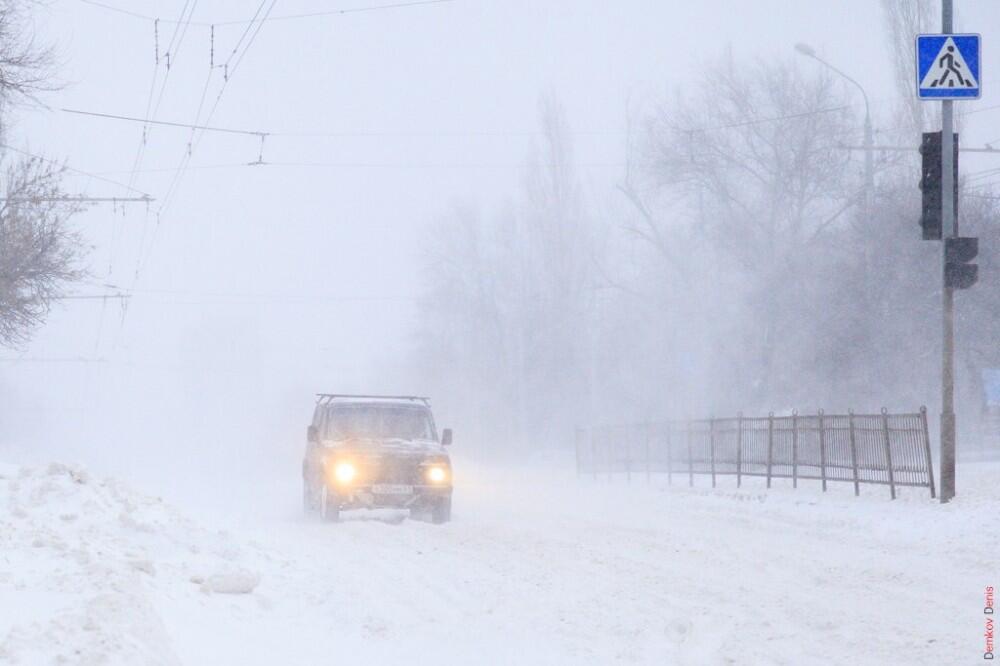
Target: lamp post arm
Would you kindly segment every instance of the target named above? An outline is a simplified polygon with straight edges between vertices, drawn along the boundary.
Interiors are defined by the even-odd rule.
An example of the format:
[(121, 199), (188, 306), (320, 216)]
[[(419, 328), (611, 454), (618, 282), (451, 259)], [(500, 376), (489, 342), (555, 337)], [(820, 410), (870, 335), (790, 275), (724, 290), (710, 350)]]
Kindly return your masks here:
[(869, 101), (866, 91), (860, 83), (838, 68), (813, 53), (809, 53), (808, 55), (854, 85), (861, 92), (865, 105), (864, 143), (865, 147), (865, 181), (866, 185), (864, 193), (864, 210), (869, 213), (874, 189), (874, 140)]
[(870, 123), (870, 111), (869, 100), (865, 90), (861, 84), (841, 70), (818, 56), (814, 54), (810, 56), (842, 77), (854, 85), (861, 92), (865, 104), (866, 116), (866, 122)]

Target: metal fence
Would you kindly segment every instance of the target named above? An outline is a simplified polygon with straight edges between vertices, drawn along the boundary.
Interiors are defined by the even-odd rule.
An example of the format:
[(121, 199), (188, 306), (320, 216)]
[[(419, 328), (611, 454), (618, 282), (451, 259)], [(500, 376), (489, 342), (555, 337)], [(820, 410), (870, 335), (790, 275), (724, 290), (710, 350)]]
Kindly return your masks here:
[(884, 408), (880, 414), (827, 414), (779, 416), (722, 418), (603, 426), (576, 430), (576, 462), (578, 475), (606, 476), (623, 475), (630, 480), (633, 476), (665, 474), (671, 484), (675, 475), (686, 476), (691, 486), (696, 475), (711, 475), (713, 488), (719, 475), (734, 475), (739, 487), (744, 477), (766, 477), (768, 488), (775, 478), (791, 479), (795, 488), (802, 479), (820, 480), (825, 492), (829, 481), (852, 482), (857, 496), (861, 484), (888, 484), (893, 500), (899, 487), (928, 487), (932, 498), (935, 492), (926, 410), (923, 406), (918, 413), (889, 414)]

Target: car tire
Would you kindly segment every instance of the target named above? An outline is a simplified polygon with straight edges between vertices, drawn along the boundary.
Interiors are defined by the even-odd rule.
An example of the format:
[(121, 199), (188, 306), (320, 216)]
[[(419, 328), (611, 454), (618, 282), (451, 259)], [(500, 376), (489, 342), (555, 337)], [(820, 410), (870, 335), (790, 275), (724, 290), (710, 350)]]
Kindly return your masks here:
[(432, 506), (431, 511), (431, 522), (435, 524), (442, 524), (450, 521), (451, 517), (451, 497), (439, 498)]
[(319, 511), (321, 519), (326, 522), (339, 522), (340, 516), (340, 511), (329, 491), (328, 487), (324, 484), (321, 495)]
[(308, 482), (303, 481), (303, 495), (302, 499), (303, 503), (303, 510), (307, 515), (313, 512), (314, 508), (314, 504)]

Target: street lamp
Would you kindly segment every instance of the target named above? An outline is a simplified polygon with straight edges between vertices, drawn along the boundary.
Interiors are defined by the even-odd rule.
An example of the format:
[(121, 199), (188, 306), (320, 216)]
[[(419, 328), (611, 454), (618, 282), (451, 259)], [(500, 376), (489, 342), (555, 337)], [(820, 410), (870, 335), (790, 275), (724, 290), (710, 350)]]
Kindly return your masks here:
[(816, 52), (810, 45), (799, 42), (794, 47), (798, 53), (811, 58), (830, 69), (851, 83), (859, 89), (863, 97), (865, 106), (865, 135), (864, 139), (865, 159), (865, 211), (866, 215), (870, 214), (872, 197), (874, 189), (874, 175), (873, 158), (874, 144), (869, 102), (866, 92), (860, 83), (833, 65), (819, 57)]

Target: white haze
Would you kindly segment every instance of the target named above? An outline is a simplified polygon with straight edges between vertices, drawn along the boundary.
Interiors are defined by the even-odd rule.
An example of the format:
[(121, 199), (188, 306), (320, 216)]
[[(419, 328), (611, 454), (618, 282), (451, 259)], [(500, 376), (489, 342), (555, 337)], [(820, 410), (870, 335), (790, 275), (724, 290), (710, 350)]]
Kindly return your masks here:
[[(439, 405), (455, 404), (465, 388), (413, 372), (418, 300), (426, 288), (422, 253), (437, 222), (459, 202), (494, 211), (517, 195), (532, 148), (539, 145), (538, 100), (556, 98), (570, 127), (577, 172), (587, 200), (607, 211), (622, 177), (630, 116), (659, 105), (700, 78), (700, 67), (728, 52), (736, 60), (789, 59), (794, 42), (805, 41), (863, 82), (881, 118), (890, 113), (896, 94), (877, 3), (858, 0), (823, 9), (813, 2), (701, 3), (621, 2), (464, 2), (267, 23), (226, 90), (210, 124), (256, 131), (346, 133), (340, 137), (271, 137), (264, 145), (265, 162), (336, 165), (199, 168), (253, 162), (259, 154), (256, 138), (217, 134), (196, 138), (196, 151), (163, 215), (157, 216), (173, 174), (186, 152), (190, 131), (153, 126), (134, 187), (158, 197), (147, 213), (143, 204), (94, 206), (75, 221), (93, 245), (89, 263), (94, 281), (134, 289), (125, 317), (115, 301), (70, 301), (56, 306), (48, 323), (24, 352), (5, 354), (0, 379), (6, 408), (1, 422), (5, 444), (34, 457), (71, 457), (149, 477), (169, 477), (193, 463), (205, 473), (253, 460), (276, 474), (293, 473), (314, 390), (424, 393), (433, 385)], [(37, 13), (38, 31), (58, 46), (65, 89), (43, 98), (52, 110), (22, 109), (6, 140), (85, 171), (127, 182), (142, 132), (139, 124), (66, 114), (59, 107), (142, 117), (153, 70), (153, 27), (149, 22), (70, 0), (59, 0)], [(192, 122), (209, 65), (209, 30), (192, 25), (176, 52), (158, 119)], [(249, 17), (250, 4), (218, 1), (198, 4), (195, 21), (218, 22)], [(960, 21), (985, 33), (1000, 20), (991, 2), (965, 2)], [(120, 187), (93, 178), (73, 176), (71, 190), (94, 196), (122, 196)], [(180, 2), (133, 2), (129, 10), (166, 19), (180, 16)], [(225, 58), (242, 26), (216, 28), (216, 59)], [(968, 140), (988, 140), (995, 110), (967, 124)], [(327, 4), (288, 0), (275, 13), (294, 14), (329, 9)], [(135, 280), (143, 238), (149, 257)], [(159, 36), (162, 51), (173, 27), (163, 23)], [(216, 69), (208, 97), (210, 107), (220, 80)], [(80, 287), (80, 293), (105, 293), (97, 285)], [(989, 106), (994, 94), (989, 85), (980, 106)]]
[[(636, 214), (618, 188), (652, 118), (695, 94), (707, 68), (722, 62), (791, 64), (808, 80), (823, 72), (792, 49), (802, 41), (860, 81), (870, 94), (876, 129), (901, 124), (900, 88), (890, 55), (881, 3), (870, 1), (457, 0), (425, 5), (266, 22), (207, 120), (223, 71), (215, 69), (199, 116), (211, 49), (209, 28), (191, 24), (175, 51), (157, 119), (274, 134), (261, 145), (257, 137), (151, 126), (133, 186), (156, 197), (153, 203), (96, 204), (72, 220), (90, 244), (88, 282), (74, 287), (76, 295), (128, 293), (129, 301), (61, 300), (27, 347), (0, 353), (0, 464), (80, 463), (96, 474), (117, 476), (206, 520), (227, 521), (251, 537), (289, 543), (289, 560), (263, 574), (308, 598), (294, 566), (319, 574), (326, 564), (311, 553), (361, 567), (376, 552), (388, 578), (376, 590), (391, 600), (390, 625), (407, 627), (412, 591), (390, 557), (404, 548), (419, 548), (438, 577), (456, 573), (448, 592), (470, 604), (465, 579), (487, 580), (511, 618), (520, 618), (520, 598), (545, 589), (540, 615), (560, 616), (588, 581), (614, 599), (620, 574), (639, 610), (632, 619), (657, 639), (698, 629), (688, 664), (715, 653), (714, 599), (727, 597), (746, 637), (774, 634), (790, 664), (808, 638), (791, 639), (733, 600), (732, 576), (751, 583), (778, 530), (785, 566), (798, 573), (775, 608), (783, 619), (812, 616), (810, 552), (841, 573), (834, 585), (879, 585), (895, 564), (889, 549), (905, 552), (915, 577), (890, 593), (923, 592), (947, 561), (960, 562), (963, 588), (940, 606), (906, 596), (923, 614), (913, 622), (875, 587), (833, 604), (848, 617), (855, 601), (869, 610), (847, 625), (852, 655), (865, 654), (859, 636), (869, 618), (891, 640), (883, 657), (920, 639), (921, 622), (942, 621), (956, 650), (960, 603), (978, 613), (980, 576), (998, 543), (977, 525), (975, 511), (995, 511), (996, 487), (986, 470), (974, 476), (972, 503), (954, 509), (938, 543), (920, 531), (941, 517), (917, 490), (895, 504), (908, 518), (897, 523), (877, 489), (856, 501), (847, 490), (804, 518), (809, 490), (714, 496), (580, 485), (571, 476), (575, 425), (816, 408), (905, 409), (940, 406), (937, 310), (926, 330), (907, 330), (905, 315), (891, 317), (910, 350), (925, 336), (927, 348), (883, 382), (843, 392), (812, 367), (792, 390), (756, 391), (736, 382), (714, 343), (726, 330), (750, 330), (759, 322), (712, 280), (740, 281), (732, 266), (696, 265), (697, 252), (681, 249), (696, 281), (683, 301), (712, 315), (696, 321), (661, 308), (656, 284), (672, 280), (625, 230)], [(530, 189), (547, 175), (546, 108), (565, 121), (577, 210), (593, 234), (579, 266), (589, 289), (599, 284), (601, 308), (573, 321), (558, 297), (534, 313), (544, 325), (565, 324), (572, 348), (594, 354), (564, 365), (555, 357), (512, 397), (506, 357), (478, 335), (458, 334), (473, 354), (451, 357), (441, 334), (466, 311), (443, 290), (435, 259), (464, 261), (460, 220), (531, 224)], [(456, 532), (381, 532), (359, 520), (326, 537), (298, 515), (300, 467), (315, 392), (430, 394), (439, 427), (455, 427)], [(79, 0), (51, 0), (35, 10), (39, 39), (56, 44), (63, 88), (14, 111), (3, 142), (68, 164), (67, 191), (94, 197), (128, 196), (117, 183), (129, 183), (143, 124), (67, 113), (61, 109), (144, 117), (154, 68), (154, 24)], [(631, 658), (615, 651), (622, 630), (612, 609), (587, 597), (589, 614), (552, 649), (551, 664), (585, 644), (600, 658)], [(963, 105), (962, 145), (979, 145), (1000, 137), (1000, 77), (994, 77), (995, 45), (986, 41), (983, 99)], [(646, 606), (647, 569), (614, 570), (633, 537), (650, 566), (699, 603), (669, 598), (665, 629)], [(57, 485), (62, 498), (145, 505), (111, 485), (78, 487), (60, 466), (51, 484), (43, 466), (18, 492)], [(1000, 35), (1000, 9), (994, 0), (960, 0), (958, 29)], [(200, 24), (247, 20), (258, 1), (200, 0), (192, 18)], [(376, 1), (279, 0), (275, 17), (383, 4)], [(179, 0), (107, 0), (138, 14), (176, 20), (190, 3)], [(919, 244), (917, 170), (912, 162), (912, 188), (903, 187), (911, 255), (932, 251)], [(854, 89), (833, 78), (832, 92), (860, 144), (861, 101)], [(436, 628), (440, 653), (461, 630), (466, 606), (459, 603)], [(981, 405), (969, 381), (959, 389), (964, 438)], [(215, 60), (225, 61), (244, 26), (215, 28)], [(504, 623), (476, 614), (477, 626), (507, 651)], [(997, 263), (984, 266), (974, 299), (997, 292)], [(117, 515), (108, 508), (110, 528), (89, 516), (107, 548), (117, 548)], [(962, 155), (962, 173), (997, 167), (994, 156)], [(489, 251), (509, 269), (520, 255), (486, 236)], [(530, 637), (562, 632), (527, 615), (519, 626)], [(684, 550), (685, 566), (673, 569), (648, 553)], [(176, 648), (194, 664), (200, 648), (236, 645), (192, 641)], [(705, 589), (696, 586), (703, 557), (713, 558), (715, 576)], [(37, 525), (60, 524), (62, 505), (31, 515)], [(562, 557), (573, 563), (562, 578), (536, 566)], [(916, 146), (917, 136), (879, 133), (875, 142)], [(1000, 325), (985, 301), (986, 347)], [(484, 649), (469, 635), (458, 636), (461, 656)], [(203, 546), (217, 536), (191, 532), (176, 542)], [(33, 566), (31, 541), (19, 535), (24, 567)], [(175, 26), (161, 21), (158, 38), (163, 52)], [(160, 575), (155, 593), (172, 600), (168, 576)], [(866, 539), (871, 533), (890, 535), (882, 551)], [(171, 189), (175, 172), (191, 149), (190, 165)], [(525, 255), (546, 257), (523, 233)], [(857, 179), (861, 157), (857, 153), (845, 173)], [(503, 294), (517, 307), (536, 295)], [(835, 649), (842, 636), (826, 633), (824, 649)], [(762, 658), (768, 647), (760, 638), (749, 654)], [(160, 66), (152, 102), (156, 106), (165, 69)], [(815, 340), (805, 340), (791, 351), (807, 355)], [(871, 556), (881, 569), (855, 571)], [(977, 335), (960, 325), (960, 345)], [(389, 661), (401, 644), (382, 643)], [(905, 621), (919, 633), (892, 633)], [(983, 244), (997, 257), (997, 234)], [(877, 357), (884, 347), (849, 351)], [(936, 281), (936, 253), (925, 266)], [(0, 484), (22, 474), (0, 470)], [(300, 602), (278, 600), (279, 613)], [(635, 290), (652, 298), (636, 306)]]

